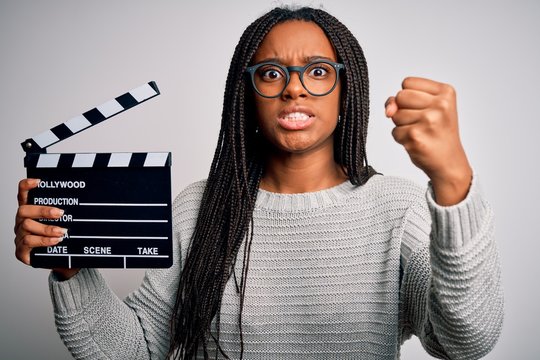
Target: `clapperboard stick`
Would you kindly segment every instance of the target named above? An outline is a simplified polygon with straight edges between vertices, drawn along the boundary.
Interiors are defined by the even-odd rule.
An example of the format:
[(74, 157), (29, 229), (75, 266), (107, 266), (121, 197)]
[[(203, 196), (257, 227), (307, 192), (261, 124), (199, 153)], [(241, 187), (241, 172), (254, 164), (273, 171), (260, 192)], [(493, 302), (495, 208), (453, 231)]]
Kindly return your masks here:
[[(44, 267), (168, 267), (172, 264), (170, 170), (170, 153), (104, 153), (46, 154), (47, 147), (68, 138), (121, 112), (159, 95), (159, 91), (155, 82), (149, 82), (38, 135), (25, 141), (21, 144), (26, 152), (25, 162), (29, 175), (43, 179), (31, 197), (34, 204), (64, 207), (67, 211), (57, 225), (71, 225), (69, 243), (34, 250), (31, 258), (33, 266)], [(51, 220), (40, 219), (46, 223)]]
[(134, 89), (86, 112), (81, 115), (76, 116), (61, 124), (38, 135), (28, 139), (21, 143), (25, 152), (40, 153), (46, 152), (46, 148), (56, 143), (66, 139), (81, 131), (98, 124), (118, 114), (160, 94), (159, 90), (155, 82), (152, 81)]

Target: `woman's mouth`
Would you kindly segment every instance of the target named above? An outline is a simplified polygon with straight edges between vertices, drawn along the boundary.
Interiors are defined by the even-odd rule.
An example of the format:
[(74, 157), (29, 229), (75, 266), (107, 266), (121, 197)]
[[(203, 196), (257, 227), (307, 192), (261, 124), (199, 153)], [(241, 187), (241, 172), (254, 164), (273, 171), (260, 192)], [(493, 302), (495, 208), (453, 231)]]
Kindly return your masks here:
[(304, 112), (297, 111), (295, 112), (290, 112), (278, 117), (278, 122), (281, 127), (287, 130), (301, 130), (306, 128), (312, 124), (315, 119), (314, 116)]

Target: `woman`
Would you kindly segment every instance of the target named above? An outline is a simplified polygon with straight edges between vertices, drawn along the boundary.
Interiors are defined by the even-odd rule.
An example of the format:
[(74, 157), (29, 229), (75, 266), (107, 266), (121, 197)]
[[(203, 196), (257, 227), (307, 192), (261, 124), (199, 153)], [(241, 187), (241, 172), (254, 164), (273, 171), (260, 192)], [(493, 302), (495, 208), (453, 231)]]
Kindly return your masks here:
[[(49, 278), (58, 331), (75, 358), (189, 358), (214, 356), (236, 358), (315, 358), (398, 359), (401, 344), (414, 333), (429, 353), (440, 358), (477, 359), (493, 348), (501, 329), (503, 305), (498, 257), (492, 234), (492, 211), (482, 196), (459, 139), (454, 91), (450, 86), (426, 79), (406, 78), (401, 91), (386, 101), (386, 114), (396, 125), (392, 135), (408, 152), (413, 162), (429, 176), (428, 191), (402, 178), (381, 176), (368, 165), (365, 149), (369, 108), (367, 67), (360, 45), (343, 24), (322, 10), (276, 8), (255, 21), (244, 31), (233, 56), (226, 85), (221, 131), (208, 179), (189, 186), (176, 198), (173, 208), (176, 261), (170, 269), (149, 270), (140, 288), (122, 301), (116, 298), (96, 269), (55, 269)], [(39, 224), (31, 219), (60, 216), (61, 210), (26, 204), (27, 192), (37, 184), (35, 180), (22, 180), (19, 189), (20, 205), (16, 222), (16, 254), (26, 264), (32, 247), (54, 245), (64, 230)]]

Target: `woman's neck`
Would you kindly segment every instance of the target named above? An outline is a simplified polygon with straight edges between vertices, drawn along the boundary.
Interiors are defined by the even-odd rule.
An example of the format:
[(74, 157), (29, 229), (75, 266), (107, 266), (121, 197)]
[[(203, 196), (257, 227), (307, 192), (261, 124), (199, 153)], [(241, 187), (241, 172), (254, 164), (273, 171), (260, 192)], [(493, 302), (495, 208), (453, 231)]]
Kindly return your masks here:
[(279, 193), (297, 193), (312, 192), (329, 188), (340, 184), (347, 180), (348, 178), (341, 166), (335, 162), (333, 152), (323, 148), (316, 151), (305, 153), (272, 153), (267, 160), (266, 168), (260, 184), (260, 188), (267, 191)]

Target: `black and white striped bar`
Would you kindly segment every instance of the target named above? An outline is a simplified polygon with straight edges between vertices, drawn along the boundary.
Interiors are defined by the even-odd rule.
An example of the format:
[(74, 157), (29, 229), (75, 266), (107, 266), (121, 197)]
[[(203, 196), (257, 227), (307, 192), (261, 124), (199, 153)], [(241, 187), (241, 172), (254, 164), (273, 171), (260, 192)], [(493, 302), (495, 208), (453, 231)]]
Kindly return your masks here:
[(140, 168), (141, 167), (161, 167), (170, 166), (171, 162), (171, 154), (167, 152), (158, 152), (136, 153), (121, 152), (117, 153), (79, 153), (75, 154), (45, 153), (30, 153), (25, 156), (25, 167), (30, 168), (87, 168), (108, 167), (110, 168), (121, 167), (125, 168), (130, 167)]
[(25, 160), (28, 177), (41, 179), (40, 185), (29, 193), (28, 204), (52, 206), (65, 210), (63, 216), (58, 220), (39, 219), (42, 223), (60, 226), (68, 229), (68, 234), (62, 242), (55, 246), (34, 249), (31, 254), (31, 265), (35, 267), (53, 268), (57, 267), (76, 268), (83, 267), (106, 268), (158, 268), (169, 267), (172, 263), (171, 181), (170, 171), (171, 154), (166, 152), (135, 153), (27, 154)]
[(104, 103), (90, 110), (38, 135), (28, 139), (21, 143), (24, 151), (33, 153), (40, 152), (45, 152), (46, 148), (56, 143), (66, 139), (77, 133), (97, 124), (160, 94), (159, 90), (155, 82), (152, 81)]

